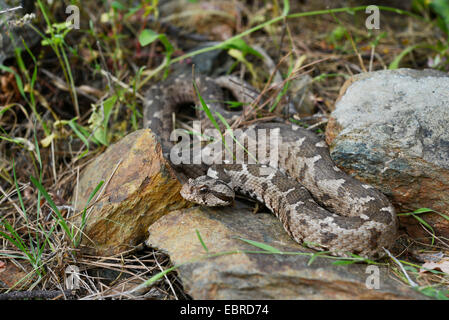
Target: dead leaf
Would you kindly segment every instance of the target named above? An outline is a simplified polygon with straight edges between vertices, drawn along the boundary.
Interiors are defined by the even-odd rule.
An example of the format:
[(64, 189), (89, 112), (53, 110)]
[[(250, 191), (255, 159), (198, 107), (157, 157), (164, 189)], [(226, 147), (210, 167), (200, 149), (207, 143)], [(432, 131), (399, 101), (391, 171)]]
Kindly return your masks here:
[(447, 258), (445, 258), (438, 262), (428, 262), (424, 263), (421, 267), (420, 273), (428, 272), (430, 270), (438, 270), (445, 273), (449, 274), (449, 259)]
[[(0, 261), (0, 283), (4, 284), (9, 288), (13, 287), (16, 283), (20, 281), (23, 285), (27, 285), (31, 280), (27, 278), (27, 273), (32, 270), (31, 266), (27, 265), (22, 265), (22, 268), (29, 271), (24, 270), (14, 265), (14, 263), (8, 263)], [(4, 264), (2, 268), (2, 263)]]
[(56, 134), (53, 133), (51, 134), (40, 141), (42, 146), (45, 148), (47, 148), (56, 137)]

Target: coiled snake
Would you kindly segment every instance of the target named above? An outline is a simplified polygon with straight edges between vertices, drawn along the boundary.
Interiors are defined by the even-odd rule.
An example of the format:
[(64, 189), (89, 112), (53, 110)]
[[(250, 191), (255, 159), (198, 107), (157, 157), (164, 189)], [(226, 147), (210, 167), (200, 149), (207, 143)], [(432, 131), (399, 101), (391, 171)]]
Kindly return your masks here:
[[(326, 143), (313, 133), (296, 125), (277, 123), (260, 123), (247, 128), (256, 130), (262, 129), (277, 129), (281, 140), (277, 163), (264, 164), (234, 163), (215, 164), (210, 166), (203, 165), (181, 165), (184, 174), (189, 178), (182, 187), (181, 195), (188, 200), (207, 206), (220, 206), (232, 204), (235, 191), (259, 200), (279, 218), (288, 234), (299, 243), (306, 243), (309, 247), (320, 250), (329, 250), (332, 254), (344, 256), (353, 253), (363, 257), (378, 258), (384, 255), (383, 247), (389, 248), (396, 237), (397, 227), (397, 219), (394, 209), (386, 197), (372, 186), (364, 184), (343, 172), (332, 162)], [(169, 138), (173, 127), (172, 115), (182, 105), (198, 101), (198, 96), (194, 90), (192, 77), (182, 74), (150, 88), (145, 96), (144, 115), (144, 126), (150, 128), (160, 139), (164, 153), (168, 156), (173, 145)], [(235, 86), (226, 86), (226, 77), (218, 80), (196, 75), (196, 83), (211, 112), (218, 112), (226, 119), (232, 119), (236, 114), (222, 107), (223, 96), (221, 86), (225, 86), (235, 93)], [(200, 118), (205, 119), (205, 112), (198, 108), (197, 114)], [(246, 146), (253, 145), (250, 139)]]

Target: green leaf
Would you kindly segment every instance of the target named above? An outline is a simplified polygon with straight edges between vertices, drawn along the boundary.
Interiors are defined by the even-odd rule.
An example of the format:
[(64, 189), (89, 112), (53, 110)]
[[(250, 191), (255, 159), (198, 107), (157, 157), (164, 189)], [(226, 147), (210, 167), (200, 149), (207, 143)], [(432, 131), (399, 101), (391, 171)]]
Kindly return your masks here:
[(391, 70), (396, 69), (398, 68), (401, 61), (406, 55), (417, 49), (421, 48), (425, 48), (433, 50), (438, 52), (438, 49), (435, 47), (425, 43), (423, 44), (417, 44), (406, 48), (398, 55), (395, 58), (390, 64), (388, 68)]
[(139, 43), (143, 46), (145, 46), (157, 40), (161, 41), (161, 42), (165, 48), (165, 61), (160, 67), (161, 70), (165, 68), (164, 77), (164, 78), (167, 76), (168, 72), (168, 68), (166, 68), (171, 62), (171, 56), (174, 52), (174, 48), (168, 39), (165, 34), (159, 34), (149, 29), (145, 29), (140, 33), (139, 38)]
[(435, 288), (431, 287), (425, 287), (423, 288), (417, 288), (417, 291), (427, 296), (435, 298), (439, 300), (449, 300), (448, 294), (449, 296), (449, 291), (444, 289), (439, 290)]
[(269, 245), (259, 242), (251, 240), (238, 237), (236, 238), (238, 239), (256, 247), (257, 247), (271, 253), (280, 254), (282, 254), (282, 251)]
[(416, 214), (423, 213), (431, 212), (435, 211), (429, 208), (420, 208), (414, 211), (412, 212)]
[(31, 254), (30, 254), (22, 240), (18, 234), (14, 229), (6, 220), (7, 219), (3, 219), (0, 223), (0, 224), (8, 230), (12, 236), (12, 237), (0, 231), (0, 235), (18, 248), (28, 257), (30, 261), (33, 261), (33, 258)]
[(438, 15), (439, 21), (439, 26), (449, 37), (449, 2), (446, 0), (433, 0), (429, 5), (430, 8)]
[(410, 46), (403, 50), (400, 54), (396, 56), (394, 60), (390, 63), (389, 68), (391, 70), (398, 69), (400, 61), (408, 54), (414, 50), (419, 46), (415, 45), (414, 46)]
[(418, 271), (415, 267), (411, 266), (404, 266), (404, 268), (407, 272), (408, 271), (415, 273), (418, 273)]
[(111, 7), (114, 9), (119, 10), (126, 10), (126, 8), (123, 4), (118, 1), (114, 1), (111, 3)]
[(145, 46), (153, 42), (159, 38), (159, 34), (158, 34), (152, 30), (148, 29), (145, 29), (140, 33), (139, 38), (139, 42), (141, 46)]
[(376, 38), (372, 41), (371, 42), (371, 46), (372, 46), (376, 47), (381, 39), (385, 38), (388, 34), (387, 32), (383, 32), (376, 36)]
[(235, 101), (223, 101), (223, 103), (227, 105), (227, 107), (232, 109), (233, 108), (237, 108), (241, 107), (246, 103)]
[(235, 49), (241, 51), (244, 55), (248, 54), (248, 53), (256, 56), (262, 59), (263, 59), (263, 56), (259, 52), (248, 45), (246, 43), (243, 39), (239, 38), (235, 39), (232, 39), (225, 41), (220, 45), (221, 49), (227, 50), (230, 49)]
[(165, 34), (159, 34), (154, 31), (150, 29), (145, 29), (140, 33), (139, 38), (139, 43), (143, 46), (145, 46), (157, 40), (160, 40), (164, 46), (166, 50), (166, 54), (170, 54), (174, 51), (173, 47), (169, 41)]
[(67, 122), (67, 123), (72, 129), (78, 137), (85, 145), (87, 149), (88, 151), (89, 149), (89, 143), (87, 139), (83, 133), (79, 130), (78, 129), (76, 121), (75, 123), (76, 118), (74, 118)]
[(10, 104), (8, 105), (3, 107), (3, 105), (1, 110), (0, 108), (0, 116), (8, 110), (15, 106), (14, 104)]
[(158, 273), (147, 280), (143, 283), (138, 286), (134, 289), (131, 291), (136, 291), (142, 288), (149, 286), (153, 283), (165, 276), (165, 275), (179, 267), (179, 264), (178, 266), (174, 266), (167, 269)]
[(413, 214), (412, 216), (417, 220), (431, 231), (432, 235), (432, 240), (431, 245), (435, 244), (434, 243), (435, 237), (435, 232), (433, 228), (424, 220), (420, 217), (416, 215)]

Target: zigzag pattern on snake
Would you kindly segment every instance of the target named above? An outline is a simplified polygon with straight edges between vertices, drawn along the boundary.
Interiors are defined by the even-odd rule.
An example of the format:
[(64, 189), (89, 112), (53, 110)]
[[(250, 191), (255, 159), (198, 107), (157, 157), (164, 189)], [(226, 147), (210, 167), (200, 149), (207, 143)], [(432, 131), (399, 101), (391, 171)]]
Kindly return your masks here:
[[(397, 229), (397, 219), (394, 209), (386, 197), (374, 187), (364, 184), (343, 172), (332, 162), (326, 143), (313, 133), (296, 125), (277, 123), (259, 123), (246, 129), (278, 129), (280, 140), (279, 161), (270, 167), (266, 164), (222, 164), (209, 166), (201, 165), (182, 165), (183, 173), (190, 178), (183, 186), (181, 194), (185, 199), (204, 205), (211, 206), (230, 205), (235, 191), (247, 195), (261, 202), (277, 216), (290, 236), (299, 243), (305, 243), (310, 247), (320, 250), (328, 250), (335, 255), (346, 256), (351, 253), (370, 258), (378, 258), (384, 255), (384, 248), (390, 247), (395, 240)], [(144, 110), (144, 126), (150, 128), (160, 138), (164, 153), (168, 156), (173, 143), (169, 140), (172, 129), (172, 113), (177, 112), (177, 108), (188, 103), (198, 103), (198, 98), (193, 86), (191, 77), (182, 74), (148, 89)], [(226, 110), (220, 102), (223, 98), (221, 87), (225, 86), (237, 96), (236, 86), (229, 83), (229, 78), (213, 79), (197, 75), (195, 80), (212, 113), (217, 111), (227, 119), (235, 118), (235, 113)], [(205, 119), (205, 113), (197, 107), (197, 114), (200, 119)], [(254, 98), (254, 92), (246, 92), (246, 99)], [(252, 136), (248, 135), (249, 141), (246, 146), (253, 145)]]

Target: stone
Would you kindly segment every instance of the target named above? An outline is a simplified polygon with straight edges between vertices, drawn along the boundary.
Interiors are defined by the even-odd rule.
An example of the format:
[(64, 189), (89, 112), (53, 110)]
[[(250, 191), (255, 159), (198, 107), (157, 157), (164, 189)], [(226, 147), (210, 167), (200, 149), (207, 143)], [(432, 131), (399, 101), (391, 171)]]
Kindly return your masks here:
[[(170, 211), (191, 206), (179, 194), (181, 185), (169, 163), (162, 155), (161, 146), (150, 129), (141, 129), (130, 134), (111, 146), (86, 167), (82, 174), (79, 184), (77, 202), (75, 208), (78, 213), (85, 208), (89, 197), (100, 181), (105, 181), (105, 187), (98, 201), (93, 201), (92, 209), (87, 210), (87, 223), (83, 232), (82, 249), (86, 252), (101, 255), (113, 255), (132, 248), (146, 239), (148, 226)], [(80, 225), (80, 216), (76, 222)]]
[[(430, 208), (449, 216), (449, 76), (441, 71), (429, 70), (397, 69), (360, 74), (348, 80), (342, 88), (334, 110), (331, 115), (326, 131), (326, 141), (330, 145), (331, 157), (339, 167), (363, 181), (377, 187), (391, 199), (398, 212), (407, 212), (421, 208)], [(449, 221), (437, 213), (428, 213), (422, 216), (434, 229), (438, 235), (449, 238)], [(413, 217), (401, 217), (402, 224), (412, 237), (423, 238), (429, 236)]]
[[(236, 200), (236, 206), (218, 209), (198, 207), (174, 211), (160, 219), (149, 228), (150, 235), (146, 244), (168, 253), (182, 281), (187, 294), (194, 299), (325, 299), (421, 299), (426, 298), (391, 277), (384, 266), (379, 266), (379, 289), (369, 289), (366, 284), (368, 276), (367, 265), (362, 264), (340, 265), (333, 265), (334, 259), (317, 258), (309, 265), (310, 256), (299, 255), (294, 253), (315, 253), (303, 247), (290, 238), (283, 228), (279, 220), (272, 214), (254, 214), (251, 207)], [(242, 238), (264, 243), (289, 254), (248, 253), (243, 251), (260, 251), (262, 250), (237, 238)], [(216, 253), (215, 257), (206, 257), (206, 252), (198, 237), (197, 231), (211, 255)]]
[[(213, 41), (223, 41), (233, 36), (236, 26), (236, 18), (238, 15), (238, 11), (236, 7), (233, 3), (226, 1), (218, 1), (194, 2), (187, 0), (176, 0), (174, 1), (160, 1), (158, 8), (161, 22), (167, 22), (180, 28), (186, 33), (191, 33), (206, 36)], [(193, 12), (196, 14), (191, 14)]]
[(301, 116), (309, 116), (313, 114), (315, 108), (312, 95), (310, 89), (313, 80), (311, 76), (306, 74), (294, 79), (290, 83), (288, 90), (288, 94), (292, 97), (291, 101), (293, 103), (297, 113)]
[[(192, 57), (192, 63), (195, 67), (195, 72), (196, 72), (213, 77), (217, 77), (225, 74), (231, 68), (234, 61), (227, 53), (225, 50), (218, 49), (198, 54)], [(205, 42), (188, 51), (192, 52), (199, 50), (218, 44), (218, 42)], [(189, 65), (189, 69), (191, 73), (192, 67)]]

